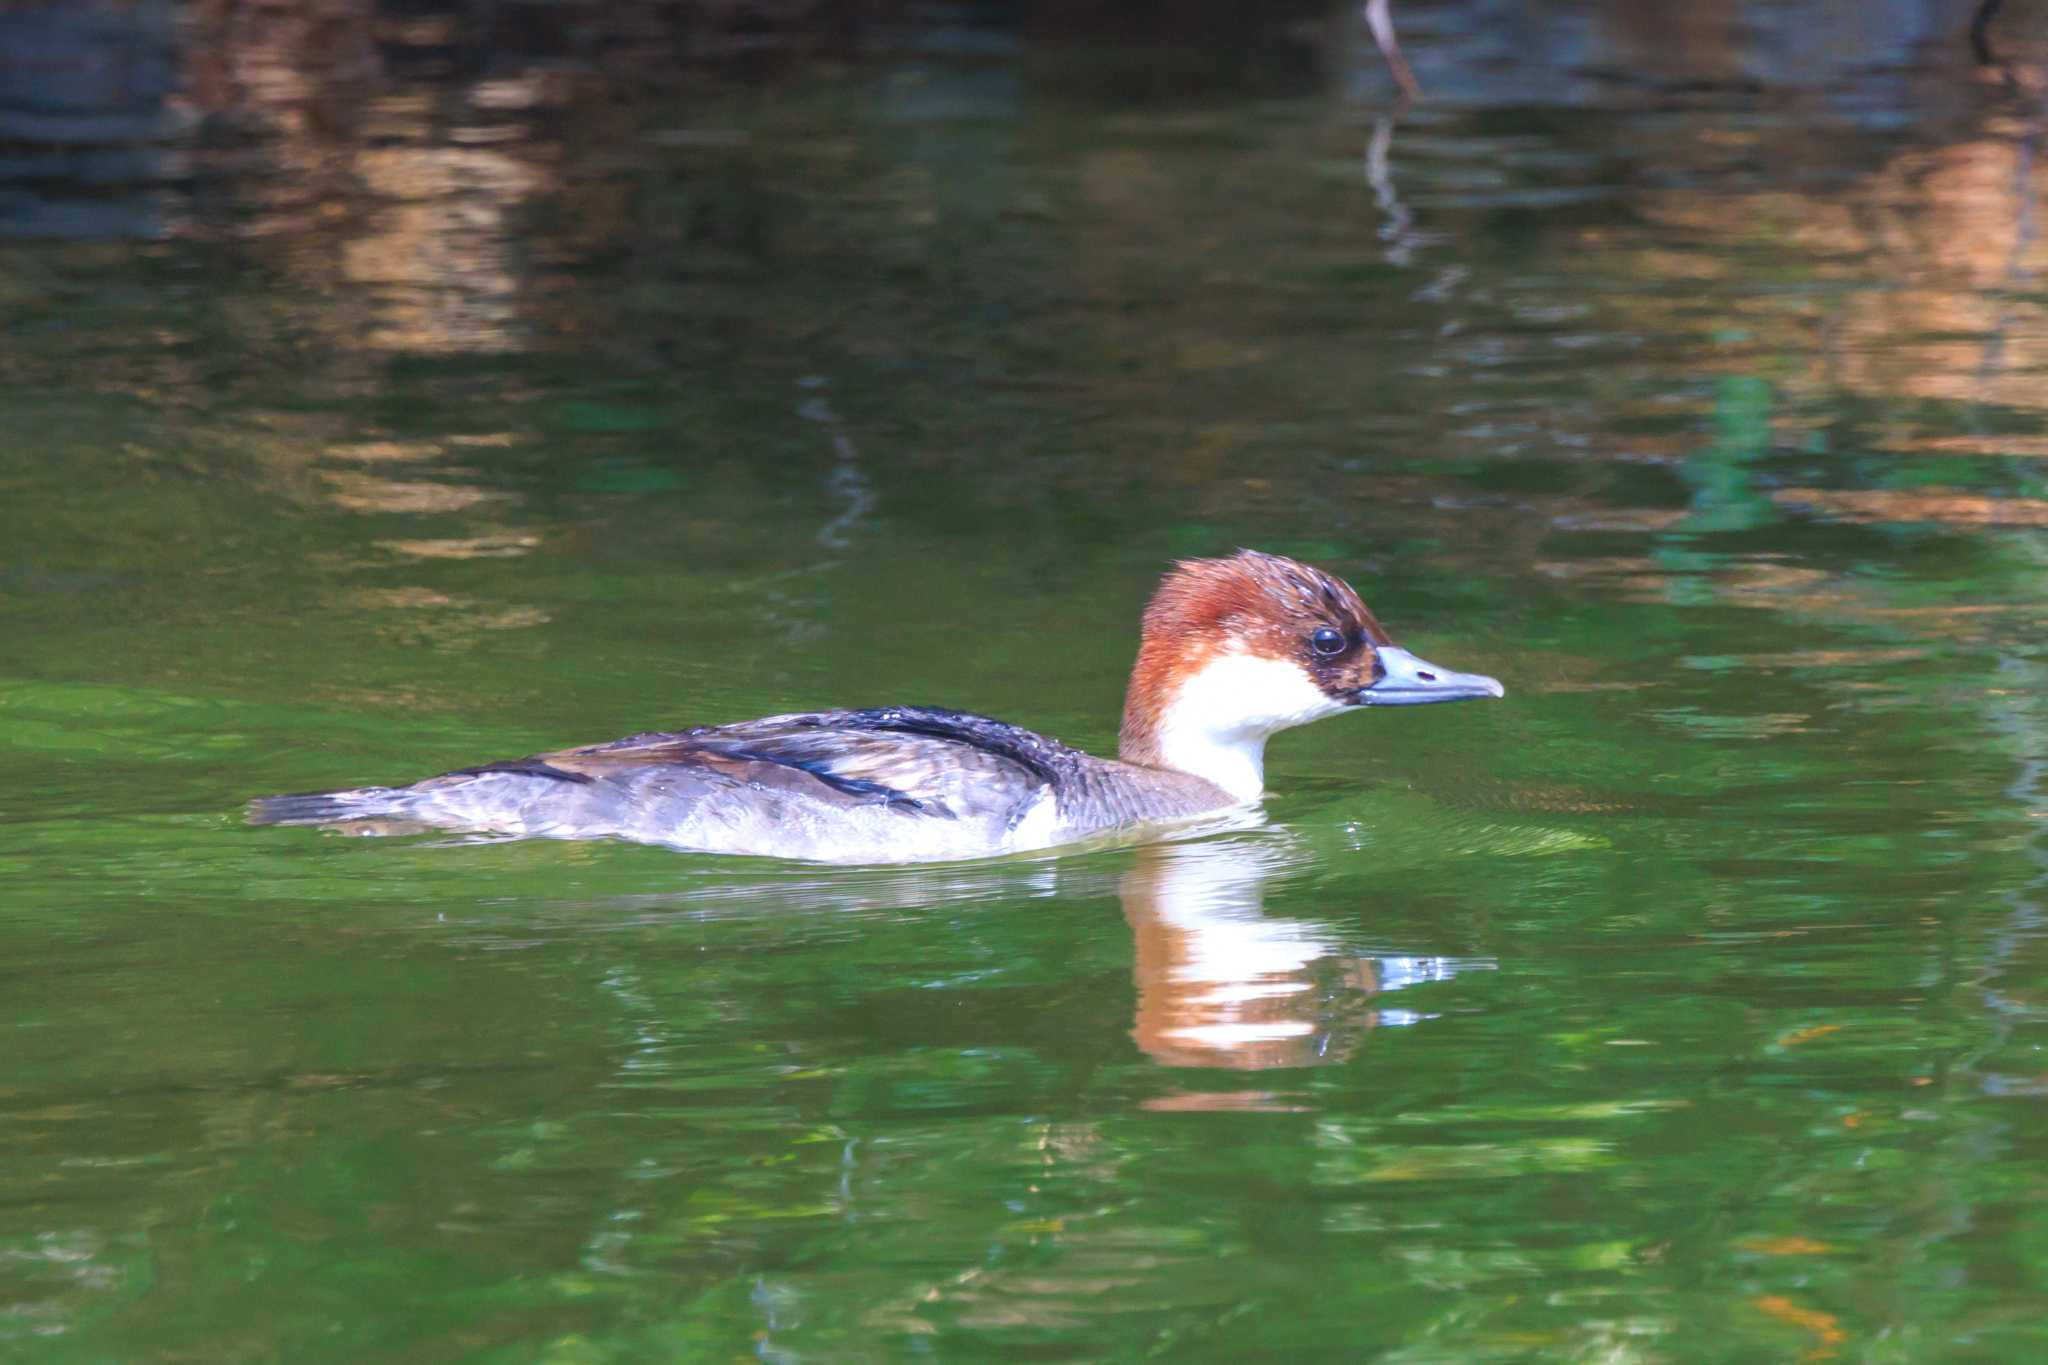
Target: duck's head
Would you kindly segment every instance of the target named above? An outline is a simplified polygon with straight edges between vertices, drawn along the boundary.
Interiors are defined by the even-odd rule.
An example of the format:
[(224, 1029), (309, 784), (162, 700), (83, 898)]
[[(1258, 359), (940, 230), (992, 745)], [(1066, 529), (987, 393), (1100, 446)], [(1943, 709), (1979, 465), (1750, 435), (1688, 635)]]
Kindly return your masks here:
[(1203, 777), (1242, 801), (1256, 800), (1263, 792), (1263, 747), (1276, 732), (1359, 707), (1411, 705), (1505, 696), (1502, 684), (1490, 677), (1443, 669), (1395, 646), (1356, 592), (1343, 580), (1291, 559), (1244, 549), (1231, 558), (1182, 561), (1165, 577), (1144, 612), (1139, 652), (1126, 699), (1119, 755), (1129, 762), (1184, 771)]

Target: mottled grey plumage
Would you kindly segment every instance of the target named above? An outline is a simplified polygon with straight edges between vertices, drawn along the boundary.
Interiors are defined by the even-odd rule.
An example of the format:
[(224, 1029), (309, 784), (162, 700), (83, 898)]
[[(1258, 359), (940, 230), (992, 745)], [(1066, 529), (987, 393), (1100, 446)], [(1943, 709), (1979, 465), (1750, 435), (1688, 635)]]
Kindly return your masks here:
[(1232, 799), (1199, 777), (1092, 757), (1048, 737), (984, 717), (932, 708), (904, 707), (785, 715), (724, 726), (655, 733), (452, 772), (414, 784), (259, 799), (250, 806), (253, 823), (333, 826), (383, 832), (428, 828), (556, 838), (616, 837), (711, 852), (754, 853), (841, 862), (925, 861), (1045, 847), (1124, 825), (1181, 818), (1228, 807)]

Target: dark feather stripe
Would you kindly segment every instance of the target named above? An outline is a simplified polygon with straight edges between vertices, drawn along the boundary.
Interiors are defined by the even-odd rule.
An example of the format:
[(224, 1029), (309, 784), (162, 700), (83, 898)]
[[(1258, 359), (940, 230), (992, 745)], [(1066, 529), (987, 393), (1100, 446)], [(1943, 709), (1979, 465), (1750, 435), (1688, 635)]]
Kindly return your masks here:
[(845, 775), (835, 771), (828, 758), (805, 758), (783, 753), (762, 752), (741, 746), (720, 749), (721, 753), (736, 759), (759, 762), (801, 770), (828, 786), (847, 795), (875, 798), (895, 808), (946, 818), (955, 818), (954, 813), (941, 803), (926, 801), (879, 781)]
[(516, 760), (508, 760), (455, 770), (443, 775), (447, 778), (505, 774), (539, 777), (576, 784), (590, 784), (594, 779), (586, 774), (569, 771), (556, 767), (539, 757), (529, 757)]
[(930, 707), (891, 707), (818, 714), (804, 719), (807, 724), (857, 730), (908, 733), (962, 743), (1019, 764), (1043, 782), (1057, 786), (1082, 755), (1057, 740), (985, 716)]
[[(759, 764), (801, 771), (843, 795), (876, 800), (898, 810), (954, 820), (958, 815), (942, 802), (923, 798), (884, 782), (840, 771), (835, 764), (843, 760), (831, 750), (829, 734), (791, 734), (742, 738), (731, 733), (747, 726), (708, 726), (680, 732), (649, 732), (551, 757), (568, 763), (582, 757), (603, 757), (625, 762), (660, 763)], [(828, 729), (833, 715), (804, 716), (799, 723), (814, 729)], [(579, 772), (571, 775), (584, 782), (594, 779)]]

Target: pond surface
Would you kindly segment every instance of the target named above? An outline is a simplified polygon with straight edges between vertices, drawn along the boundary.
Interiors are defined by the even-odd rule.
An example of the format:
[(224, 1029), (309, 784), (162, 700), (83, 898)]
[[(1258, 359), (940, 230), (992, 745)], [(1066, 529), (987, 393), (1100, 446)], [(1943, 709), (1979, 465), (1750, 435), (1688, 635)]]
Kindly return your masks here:
[[(173, 34), (160, 164), (11, 170), (0, 280), (0, 1358), (45, 1362), (802, 1360), (2013, 1361), (2048, 1356), (2048, 299), (2041, 34), (2003, 33), (2003, 67), (1970, 62), (1960, 6), (1701, 5), (1681, 24), (1635, 7), (1397, 6), (1427, 100), (1393, 119), (1381, 63), (1352, 17), (1152, 38), (949, 17), (761, 73), (642, 69), (623, 56), (470, 61), (426, 18), (340, 34), (263, 9), (230, 34)], [(1402, 644), (1508, 684), (1505, 704), (1365, 713), (1275, 741), (1265, 823), (1176, 844), (912, 869), (832, 869), (596, 844), (346, 839), (241, 824), (250, 795), (414, 777), (545, 747), (808, 707), (920, 701), (984, 711), (1109, 752), (1140, 604), (1168, 560), (1242, 545), (1303, 556), (1353, 579)]]

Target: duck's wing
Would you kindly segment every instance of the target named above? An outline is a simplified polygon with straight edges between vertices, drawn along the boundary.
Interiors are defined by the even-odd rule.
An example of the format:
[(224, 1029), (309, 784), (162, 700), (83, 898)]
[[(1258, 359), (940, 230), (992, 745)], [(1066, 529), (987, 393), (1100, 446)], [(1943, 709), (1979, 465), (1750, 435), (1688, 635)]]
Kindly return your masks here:
[(561, 838), (615, 837), (713, 852), (770, 854), (839, 862), (908, 861), (979, 856), (1017, 846), (1040, 847), (1057, 830), (1066, 784), (1101, 764), (1042, 736), (978, 716), (919, 708), (812, 713), (688, 731), (651, 734), (450, 772), (404, 787), (371, 787), (258, 799), (249, 816), (257, 824), (322, 825), (362, 832), (414, 832), (431, 828)]
[(512, 764), (492, 765), (490, 771), (518, 771), (570, 782), (633, 781), (667, 769), (754, 788), (796, 792), (833, 804), (884, 805), (906, 812), (947, 819), (990, 818), (1012, 823), (1083, 757), (1055, 740), (989, 718), (931, 708), (899, 707), (797, 714), (689, 731), (642, 734), (604, 744), (543, 754)]

